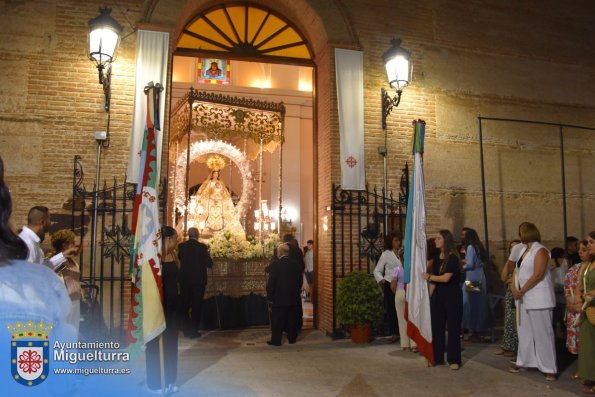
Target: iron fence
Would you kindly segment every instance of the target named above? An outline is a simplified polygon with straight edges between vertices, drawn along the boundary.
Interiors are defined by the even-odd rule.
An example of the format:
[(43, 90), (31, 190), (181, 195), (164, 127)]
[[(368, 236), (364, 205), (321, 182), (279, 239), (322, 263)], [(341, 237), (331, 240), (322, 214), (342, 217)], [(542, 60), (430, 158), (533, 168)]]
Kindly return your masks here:
[[(89, 299), (82, 310), (81, 337), (109, 337), (113, 339), (124, 340), (127, 322), (131, 291), (129, 265), (130, 267), (130, 256), (131, 220), (137, 184), (126, 182), (118, 183), (115, 177), (110, 185), (105, 179), (101, 188), (96, 191), (87, 191), (84, 186), (84, 172), (81, 157), (77, 155), (74, 159), (72, 198), (71, 229), (80, 237), (81, 246), (86, 246), (79, 259), (83, 289), (87, 291)], [(88, 234), (88, 225), (92, 225), (95, 205), (97, 209), (97, 242), (85, 238)], [(165, 220), (165, 181), (163, 181), (160, 190), (161, 220)], [(85, 253), (94, 251), (88, 248), (95, 243), (95, 259)]]
[(386, 192), (383, 187), (380, 191), (375, 187), (371, 190), (367, 187), (365, 191), (343, 190), (340, 186), (333, 184), (332, 189), (331, 221), (332, 225), (332, 258), (333, 328), (335, 336), (342, 335), (342, 330), (337, 329), (335, 309), (337, 287), (339, 282), (347, 273), (355, 271), (365, 271), (369, 273), (373, 270), (379, 257), (384, 249), (384, 240), (386, 235), (394, 230), (404, 231), (407, 203), (409, 188), (409, 168), (407, 162), (402, 170), (398, 195), (394, 196), (392, 191)]

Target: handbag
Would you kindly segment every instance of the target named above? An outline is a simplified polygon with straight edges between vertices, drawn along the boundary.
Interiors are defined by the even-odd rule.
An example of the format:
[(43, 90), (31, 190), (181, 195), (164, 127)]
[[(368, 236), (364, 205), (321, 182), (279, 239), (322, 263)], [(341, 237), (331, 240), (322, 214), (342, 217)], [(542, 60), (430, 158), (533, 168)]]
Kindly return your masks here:
[(467, 292), (475, 293), (480, 292), (481, 292), (481, 281), (474, 281), (466, 280), (465, 283), (465, 288)]
[(595, 326), (595, 306), (588, 306), (585, 311), (586, 317), (589, 323), (593, 326)]

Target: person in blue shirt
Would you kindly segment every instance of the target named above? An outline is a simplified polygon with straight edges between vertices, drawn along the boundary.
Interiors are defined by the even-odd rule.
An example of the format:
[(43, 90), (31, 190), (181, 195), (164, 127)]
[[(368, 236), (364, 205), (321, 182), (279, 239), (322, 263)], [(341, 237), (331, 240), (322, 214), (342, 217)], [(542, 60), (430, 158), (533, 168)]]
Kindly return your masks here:
[[(59, 395), (67, 390), (62, 385), (59, 378), (51, 374), (51, 358), (53, 341), (71, 341), (74, 334), (74, 328), (67, 323), (66, 318), (71, 306), (71, 302), (63, 282), (50, 268), (25, 261), (28, 254), (27, 246), (10, 228), (9, 221), (12, 210), (12, 200), (7, 186), (4, 180), (4, 163), (0, 157), (0, 362), (8, 364), (0, 369), (0, 388), (3, 394), (9, 396), (38, 395)], [(30, 336), (39, 334), (47, 338), (48, 348), (46, 352), (51, 357), (39, 356), (39, 350), (28, 350), (24, 347), (17, 348), (17, 340), (36, 340)], [(47, 359), (50, 365), (50, 372), (39, 376), (40, 363)], [(17, 379), (31, 378), (32, 386), (20, 384)], [(34, 355), (40, 359), (23, 360), (26, 354)], [(13, 347), (17, 353), (16, 357), (12, 356)]]
[(487, 262), (487, 253), (476, 231), (470, 228), (466, 228), (464, 235), (465, 258), (462, 262), (465, 273), (465, 281), (462, 286), (463, 300), (463, 315), (462, 328), (466, 329), (470, 332), (469, 341), (474, 342), (480, 342), (482, 333), (486, 331), (489, 327), (489, 303), (487, 293), (487, 282), (484, 270), (484, 266)]

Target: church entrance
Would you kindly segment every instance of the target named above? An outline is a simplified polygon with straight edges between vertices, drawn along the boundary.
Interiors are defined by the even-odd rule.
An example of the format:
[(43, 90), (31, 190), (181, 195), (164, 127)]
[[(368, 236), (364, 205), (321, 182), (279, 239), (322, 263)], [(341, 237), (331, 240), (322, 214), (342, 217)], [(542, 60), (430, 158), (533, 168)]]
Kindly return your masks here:
[[(203, 323), (207, 328), (225, 328), (269, 324), (265, 293), (266, 281), (265, 269), (271, 261), (274, 248), (284, 236), (290, 234), (301, 251), (315, 248), (315, 129), (313, 119), (314, 64), (308, 43), (297, 29), (279, 14), (260, 6), (235, 3), (231, 5), (220, 5), (199, 13), (185, 25), (177, 41), (172, 68), (168, 173), (168, 197), (167, 222), (184, 234), (191, 227), (198, 228), (204, 241), (208, 243), (216, 262), (207, 287)], [(304, 276), (302, 297), (305, 328), (313, 326), (313, 286)]]

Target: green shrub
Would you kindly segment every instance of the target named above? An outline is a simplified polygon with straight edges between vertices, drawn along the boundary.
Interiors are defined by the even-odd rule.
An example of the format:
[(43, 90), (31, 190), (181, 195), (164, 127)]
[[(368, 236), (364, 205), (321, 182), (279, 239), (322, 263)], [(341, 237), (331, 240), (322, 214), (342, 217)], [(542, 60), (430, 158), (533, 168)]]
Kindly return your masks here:
[(374, 278), (365, 272), (353, 272), (346, 275), (340, 282), (338, 287), (336, 305), (336, 312), (338, 323), (345, 326), (358, 325), (364, 325), (368, 323), (377, 324), (383, 320), (384, 316), (384, 308), (383, 295)]

